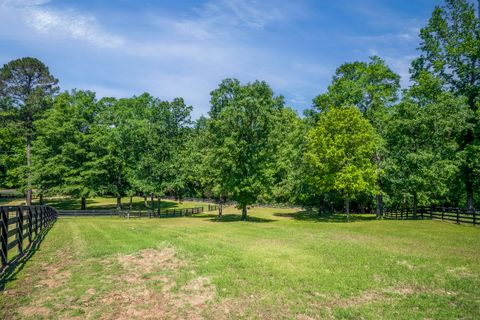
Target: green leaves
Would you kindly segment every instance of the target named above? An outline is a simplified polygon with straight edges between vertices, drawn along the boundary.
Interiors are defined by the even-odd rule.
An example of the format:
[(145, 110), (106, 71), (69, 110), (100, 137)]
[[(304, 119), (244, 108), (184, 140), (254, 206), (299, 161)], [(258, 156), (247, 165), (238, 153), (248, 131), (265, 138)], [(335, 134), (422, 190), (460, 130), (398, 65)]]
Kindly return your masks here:
[(377, 137), (373, 128), (367, 120), (363, 118), (359, 110), (354, 107), (345, 107), (343, 108), (332, 108), (328, 111), (322, 113), (316, 126), (307, 134), (307, 148), (306, 157), (313, 169), (313, 174), (310, 178), (311, 182), (320, 193), (334, 191), (346, 196), (350, 197), (360, 193), (372, 193), (376, 191), (377, 166), (372, 162), (377, 146)]
[(264, 82), (256, 82), (241, 86), (238, 80), (226, 79), (212, 93), (210, 117), (206, 122), (205, 147), (204, 165), (207, 169), (203, 172), (209, 177), (208, 181), (217, 197), (229, 197), (238, 202), (240, 206), (244, 207), (255, 202), (260, 195), (271, 187), (271, 175), (270, 164), (274, 157), (275, 150), (272, 146), (271, 134), (275, 125), (275, 116), (283, 107), (283, 98), (274, 96), (269, 86)]

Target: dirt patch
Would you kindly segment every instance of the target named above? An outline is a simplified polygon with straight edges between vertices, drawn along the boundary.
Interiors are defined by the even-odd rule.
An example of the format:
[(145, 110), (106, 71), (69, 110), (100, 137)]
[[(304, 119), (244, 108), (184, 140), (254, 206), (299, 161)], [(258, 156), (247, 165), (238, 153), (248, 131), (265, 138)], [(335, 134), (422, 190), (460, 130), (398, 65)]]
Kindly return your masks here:
[(20, 307), (18, 311), (21, 314), (26, 317), (47, 317), (50, 313), (49, 309), (45, 308), (46, 307), (33, 306), (29, 306), (27, 307)]
[(176, 270), (186, 265), (184, 261), (176, 257), (175, 250), (172, 248), (166, 248), (162, 250), (146, 249), (135, 254), (127, 255), (122, 255), (118, 257), (118, 260), (127, 272), (130, 271), (145, 273), (150, 273), (155, 270), (159, 270), (159, 267), (164, 270)]
[[(99, 297), (100, 307), (103, 311), (100, 319), (202, 319), (201, 314), (214, 298), (216, 293), (215, 289), (209, 277), (196, 277), (175, 291), (177, 285), (174, 279), (179, 270), (187, 265), (185, 261), (177, 257), (175, 250), (171, 247), (161, 250), (147, 249), (131, 255), (118, 256), (118, 260), (126, 272), (112, 280), (120, 282), (118, 288)], [(93, 317), (94, 313), (90, 309), (86, 317)]]

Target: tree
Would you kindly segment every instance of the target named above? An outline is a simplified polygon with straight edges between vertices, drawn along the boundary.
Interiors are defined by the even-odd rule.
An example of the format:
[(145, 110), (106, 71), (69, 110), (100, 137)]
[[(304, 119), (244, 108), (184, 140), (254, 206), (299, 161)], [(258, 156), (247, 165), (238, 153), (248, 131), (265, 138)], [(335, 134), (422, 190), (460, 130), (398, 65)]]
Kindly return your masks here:
[[(369, 62), (358, 62), (346, 63), (340, 66), (336, 71), (332, 83), (328, 88), (327, 93), (317, 96), (314, 100), (314, 106), (318, 111), (327, 110), (332, 106), (355, 106), (360, 110), (366, 119), (368, 119), (382, 140), (386, 135), (386, 122), (388, 118), (388, 111), (394, 104), (397, 100), (400, 87), (400, 77), (387, 66), (384, 60), (376, 56), (372, 56)], [(380, 146), (384, 145), (380, 141), (379, 146), (376, 151), (375, 160), (378, 170), (377, 174), (378, 178), (379, 193), (376, 196), (377, 205), (376, 210), (377, 216), (381, 216), (383, 209), (383, 200), (382, 189), (385, 183), (384, 176), (381, 174), (386, 150)]]
[[(480, 106), (480, 17), (475, 15), (475, 5), (466, 0), (446, 0), (445, 6), (435, 8), (426, 27), (421, 29), (420, 36), (422, 40), (420, 47), (421, 56), (412, 63), (412, 78), (416, 79), (421, 76), (423, 71), (427, 71), (441, 80), (442, 87), (459, 97), (463, 96), (467, 99), (467, 104), (472, 112), (467, 125), (459, 139), (461, 152), (464, 159), (461, 172), (465, 187), (467, 207), (473, 209), (474, 201), (474, 188), (479, 179), (474, 176), (478, 165), (476, 159), (480, 149), (478, 136), (480, 129), (479, 118), (474, 116)], [(479, 4), (479, 16), (480, 14), (480, 2)]]
[(272, 151), (275, 150), (273, 154), (274, 167), (273, 168), (273, 184), (269, 193), (262, 196), (263, 200), (271, 202), (272, 201), (279, 203), (299, 203), (304, 202), (304, 190), (303, 186), (304, 182), (305, 168), (304, 158), (305, 142), (304, 138), (307, 132), (308, 128), (305, 122), (299, 117), (295, 111), (289, 108), (284, 108), (274, 115), (274, 124), (271, 134)]
[(404, 95), (402, 102), (395, 106), (388, 125), (387, 145), (389, 152), (385, 167), (388, 182), (394, 202), (400, 203), (410, 199), (413, 201), (413, 212), (416, 217), (418, 202), (429, 204), (449, 201), (448, 196), (453, 179), (461, 167), (461, 159), (458, 155), (459, 146), (457, 142), (465, 126), (470, 113), (464, 97), (455, 97), (452, 93), (444, 91), (440, 80), (426, 71), (416, 77), (416, 82)]
[(377, 167), (373, 160), (377, 146), (377, 136), (371, 124), (363, 118), (359, 110), (354, 107), (333, 108), (321, 113), (316, 126), (307, 134), (307, 148), (306, 157), (313, 170), (313, 175), (309, 177), (312, 184), (320, 193), (334, 191), (339, 193), (343, 196), (345, 204), (345, 212), (349, 217), (349, 205), (351, 198), (360, 193), (372, 193), (376, 191)]
[(93, 166), (96, 156), (91, 144), (95, 123), (95, 117), (98, 113), (98, 105), (93, 92), (85, 91), (73, 91), (60, 94), (54, 100), (53, 107), (47, 111), (44, 118), (36, 121), (35, 126), (38, 132), (38, 136), (33, 145), (33, 156), (32, 161), (33, 173), (32, 178), (34, 187), (38, 190), (41, 197), (45, 194), (56, 195), (66, 195), (81, 198), (81, 209), (86, 210), (86, 198), (101, 193), (101, 186), (105, 177)]
[(271, 149), (271, 134), (274, 124), (274, 115), (283, 108), (283, 97), (275, 97), (270, 87), (264, 82), (258, 81), (244, 85), (235, 79), (226, 79), (211, 94), (211, 103), (210, 118), (207, 123), (207, 136), (208, 146), (205, 151), (208, 155), (205, 163), (208, 167), (208, 171), (214, 192), (221, 196), (227, 196), (236, 201), (242, 210), (241, 220), (247, 220), (247, 206), (255, 203), (259, 195), (265, 192), (271, 186), (272, 164), (273, 155), (275, 151)]
[(46, 66), (42, 62), (34, 58), (26, 57), (11, 61), (3, 66), (0, 70), (0, 98), (9, 98), (13, 104), (16, 110), (14, 119), (18, 123), (18, 127), (25, 140), (26, 152), (26, 179), (25, 183), (27, 192), (26, 197), (27, 206), (31, 204), (32, 197), (31, 182), (31, 145), (35, 135), (34, 121), (40, 117), (49, 106), (47, 99), (53, 96), (58, 90), (57, 84), (58, 80), (53, 77)]

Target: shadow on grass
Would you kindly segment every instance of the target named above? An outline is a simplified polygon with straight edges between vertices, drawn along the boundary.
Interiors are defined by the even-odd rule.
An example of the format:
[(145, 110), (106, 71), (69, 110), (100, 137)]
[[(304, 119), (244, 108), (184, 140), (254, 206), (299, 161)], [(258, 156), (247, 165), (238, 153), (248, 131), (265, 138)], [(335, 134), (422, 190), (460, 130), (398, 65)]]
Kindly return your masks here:
[[(212, 222), (218, 222), (222, 223), (229, 222), (243, 222), (241, 219), (241, 215), (237, 214), (225, 214), (220, 218), (215, 214), (204, 214), (200, 215), (195, 215), (191, 217), (196, 218), (205, 218)], [(262, 218), (253, 216), (247, 216), (247, 221), (245, 222), (262, 223), (266, 223), (278, 221), (278, 220)]]
[(6, 284), (17, 279), (16, 277), (23, 268), (28, 261), (40, 248), (42, 242), (48, 233), (48, 231), (52, 228), (56, 221), (54, 221), (51, 225), (43, 229), (30, 245), (25, 249), (23, 254), (16, 257), (12, 260), (0, 274), (0, 292), (4, 290)]
[(316, 222), (331, 223), (351, 222), (366, 221), (371, 221), (376, 220), (376, 215), (360, 214), (351, 214), (348, 221), (346, 215), (337, 213), (333, 214), (324, 214), (320, 215), (315, 211), (310, 211), (306, 210), (308, 211), (303, 211), (291, 213), (275, 213), (272, 215), (279, 217), (288, 217), (292, 218), (296, 220)]

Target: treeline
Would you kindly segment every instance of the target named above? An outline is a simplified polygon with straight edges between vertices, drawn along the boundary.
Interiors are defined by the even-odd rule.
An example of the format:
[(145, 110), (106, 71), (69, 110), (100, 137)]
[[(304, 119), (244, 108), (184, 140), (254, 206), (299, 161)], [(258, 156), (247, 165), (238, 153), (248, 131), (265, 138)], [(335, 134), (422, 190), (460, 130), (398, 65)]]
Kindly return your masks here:
[(77, 90), (59, 93), (58, 82), (43, 63), (33, 58), (24, 58), (8, 62), (0, 71), (0, 186), (24, 190), (29, 204), (32, 190), (39, 196), (66, 195), (83, 199), (97, 195), (115, 195), (120, 208), (121, 197), (137, 195), (159, 199), (166, 195), (216, 198), (220, 203), (230, 200), (236, 201), (245, 219), (248, 206), (255, 203), (286, 203), (318, 206), (320, 211), (344, 210), (373, 211), (380, 215), (385, 206), (445, 205), (473, 207), (479, 203), (474, 196), (480, 189), (480, 22), (473, 4), (465, 0), (447, 0), (446, 5), (435, 9), (429, 22), (420, 32), (420, 55), (410, 65), (411, 87), (401, 90), (399, 76), (379, 57), (371, 57), (369, 61), (345, 63), (337, 69), (328, 90), (314, 99), (312, 107), (301, 117), (285, 104), (283, 97), (275, 95), (267, 83), (258, 81), (244, 84), (235, 79), (226, 79), (212, 92), (208, 116), (191, 121), (191, 108), (180, 98), (165, 102), (148, 94), (123, 99), (107, 98), (97, 100), (94, 92)]

